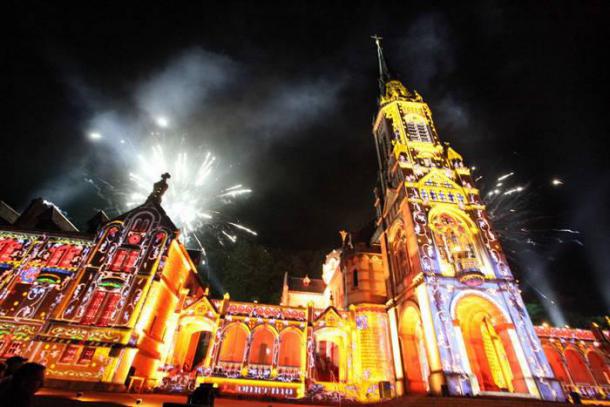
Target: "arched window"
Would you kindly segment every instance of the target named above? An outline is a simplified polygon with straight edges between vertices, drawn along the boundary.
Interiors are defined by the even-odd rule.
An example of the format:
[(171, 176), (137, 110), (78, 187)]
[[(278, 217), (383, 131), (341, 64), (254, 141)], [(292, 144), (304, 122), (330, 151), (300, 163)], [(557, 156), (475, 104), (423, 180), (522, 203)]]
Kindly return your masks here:
[(242, 363), (246, 346), (248, 334), (246, 328), (240, 324), (235, 323), (235, 324), (230, 325), (225, 329), (219, 357), (219, 361), (224, 362)]
[(427, 393), (429, 389), (428, 379), (429, 375), (429, 369), (423, 335), (423, 330), (419, 311), (413, 306), (409, 306), (401, 315), (399, 323), (399, 341), (401, 346), (406, 383), (409, 393)]
[(402, 230), (399, 230), (396, 234), (393, 240), (392, 247), (392, 264), (394, 269), (393, 271), (396, 277), (399, 284), (408, 272), (408, 260), (406, 250), (406, 239)]
[(150, 226), (152, 220), (152, 216), (149, 214), (142, 214), (135, 218), (130, 228), (130, 232), (147, 232)]
[(610, 385), (610, 367), (604, 361), (603, 357), (599, 353), (595, 351), (590, 351), (587, 355), (592, 374), (599, 385)]
[(265, 365), (271, 365), (273, 360), (273, 355), (275, 336), (270, 328), (264, 326), (256, 329), (253, 333), (249, 356), (248, 364)]
[(301, 359), (302, 346), (301, 335), (293, 329), (283, 330), (280, 336), (280, 347), (279, 352), (278, 365), (284, 367), (300, 367), (302, 362)]
[(577, 350), (573, 349), (569, 349), (565, 351), (565, 356), (568, 368), (568, 372), (569, 371), (573, 379), (576, 384), (587, 384), (594, 385), (594, 380), (589, 369), (586, 365), (581, 354)]
[(354, 269), (353, 272), (353, 286), (354, 288), (358, 288), (359, 282), (358, 270), (356, 269)]
[(563, 383), (569, 383), (569, 377), (567, 373), (563, 362), (561, 356), (558, 351), (550, 346), (544, 346), (544, 351), (547, 358), (550, 364), (554, 374), (557, 379)]
[(446, 213), (442, 213), (433, 217), (430, 222), (433, 231), (435, 242), (441, 263), (447, 266), (442, 268), (451, 270), (452, 274), (471, 270), (480, 270), (481, 266), (481, 262), (477, 255), (473, 238), (466, 224), (457, 218)]
[(131, 245), (140, 245), (143, 240), (145, 236), (150, 230), (151, 225), (153, 220), (152, 215), (146, 213), (139, 215), (131, 222), (129, 231), (127, 235), (127, 243)]

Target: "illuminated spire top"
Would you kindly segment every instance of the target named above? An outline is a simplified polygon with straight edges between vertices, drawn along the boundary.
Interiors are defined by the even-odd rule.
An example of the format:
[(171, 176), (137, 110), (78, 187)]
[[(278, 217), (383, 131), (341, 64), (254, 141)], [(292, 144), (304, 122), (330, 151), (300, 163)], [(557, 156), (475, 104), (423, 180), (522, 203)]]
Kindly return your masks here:
[(423, 102), (422, 98), (416, 91), (412, 93), (397, 79), (392, 77), (387, 66), (381, 45), (382, 36), (374, 35), (370, 37), (376, 42), (379, 71), (379, 83), (380, 97), (379, 101), (381, 105), (397, 100), (406, 100), (410, 101)]
[(378, 78), (379, 83), (380, 93), (383, 94), (385, 93), (385, 84), (391, 79), (388, 67), (383, 54), (383, 50), (381, 44), (382, 37), (376, 34), (370, 37), (374, 39), (377, 49), (378, 62), (379, 74), (379, 80)]

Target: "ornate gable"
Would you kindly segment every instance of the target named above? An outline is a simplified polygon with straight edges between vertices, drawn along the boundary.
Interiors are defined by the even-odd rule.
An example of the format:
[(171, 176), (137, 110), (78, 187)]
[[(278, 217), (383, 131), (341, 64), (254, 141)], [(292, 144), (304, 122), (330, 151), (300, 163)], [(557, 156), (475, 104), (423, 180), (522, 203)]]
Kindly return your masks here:
[(314, 320), (315, 325), (321, 326), (332, 327), (336, 327), (342, 325), (344, 319), (336, 308), (332, 306), (328, 306), (322, 313), (317, 316)]
[(448, 189), (453, 189), (460, 190), (463, 188), (448, 177), (439, 169), (431, 169), (431, 171), (417, 182), (417, 187), (436, 187)]
[(207, 296), (203, 296), (194, 302), (184, 307), (183, 313), (195, 316), (204, 316), (209, 317), (213, 315), (214, 317), (218, 316), (219, 312), (212, 302), (209, 300)]

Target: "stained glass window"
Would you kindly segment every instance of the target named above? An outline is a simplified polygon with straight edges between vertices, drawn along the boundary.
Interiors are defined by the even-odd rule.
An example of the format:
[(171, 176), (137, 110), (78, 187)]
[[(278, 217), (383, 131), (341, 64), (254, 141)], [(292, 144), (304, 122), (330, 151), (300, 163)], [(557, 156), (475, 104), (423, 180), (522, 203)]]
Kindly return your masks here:
[(460, 219), (444, 213), (435, 217), (431, 221), (431, 225), (434, 233), (434, 237), (436, 245), (441, 261), (452, 266), (455, 272), (466, 270), (474, 268), (478, 269), (481, 263), (478, 258), (475, 249), (473, 241), (467, 226)]

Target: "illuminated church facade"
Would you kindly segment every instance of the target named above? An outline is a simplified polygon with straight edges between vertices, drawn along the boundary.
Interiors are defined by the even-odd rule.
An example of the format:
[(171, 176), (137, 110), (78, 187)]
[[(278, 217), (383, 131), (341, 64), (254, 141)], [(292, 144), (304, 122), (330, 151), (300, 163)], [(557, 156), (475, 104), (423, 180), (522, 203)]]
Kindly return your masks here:
[(162, 195), (169, 186), (165, 173), (144, 204), (112, 220), (100, 212), (89, 224), (89, 231), (81, 234), (54, 205), (36, 199), (21, 215), (0, 204), (0, 359), (19, 354), (46, 365), (49, 385), (67, 388), (90, 388), (123, 391), (189, 391), (201, 382), (215, 383), (223, 393), (282, 398), (312, 397), (373, 402), (406, 394), (513, 396), (562, 402), (570, 392), (579, 392), (583, 398), (606, 400), (610, 397), (610, 336), (599, 327), (583, 330), (533, 325), (467, 166), (459, 154), (439, 139), (430, 109), (421, 96), (390, 76), (377, 38), (381, 91), (373, 132), (379, 166), (379, 185), (376, 191), (377, 218), (373, 232), (363, 236), (342, 231), (342, 246), (328, 254), (322, 267), (322, 279), (285, 276), (280, 305), (232, 301), (229, 295), (213, 300), (197, 275), (197, 253), (189, 252), (179, 240), (179, 231), (162, 208)]

